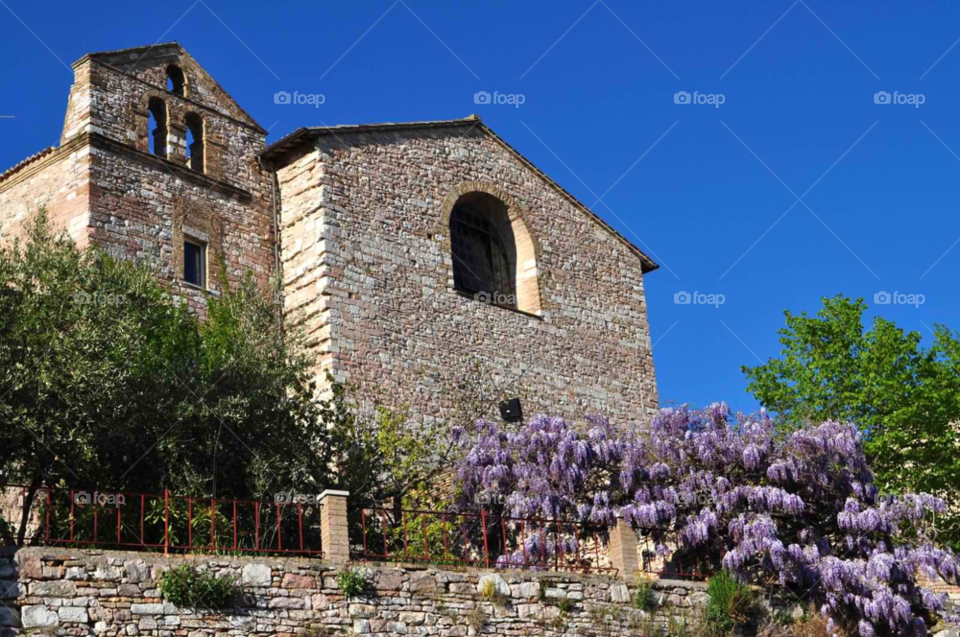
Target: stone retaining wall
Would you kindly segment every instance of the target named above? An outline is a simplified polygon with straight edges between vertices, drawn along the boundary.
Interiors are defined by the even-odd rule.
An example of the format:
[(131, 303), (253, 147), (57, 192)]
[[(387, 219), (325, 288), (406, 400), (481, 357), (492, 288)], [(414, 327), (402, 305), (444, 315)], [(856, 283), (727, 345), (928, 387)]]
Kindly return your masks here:
[[(683, 616), (694, 617), (706, 598), (703, 584), (662, 580), (656, 584), (659, 609), (651, 615), (632, 607), (633, 588), (614, 578), (586, 575), (508, 571), (500, 573), (384, 565), (363, 565), (371, 583), (368, 595), (346, 600), (336, 584), (336, 567), (320, 560), (292, 558), (189, 556), (168, 556), (146, 553), (33, 547), (0, 554), (0, 637), (28, 634), (162, 636), (337, 634), (395, 635), (538, 635), (551, 634), (604, 636), (638, 634), (651, 621), (663, 625)], [(188, 563), (237, 577), (244, 590), (234, 609), (180, 608), (161, 599), (156, 577), (170, 567)], [(480, 591), (486, 578), (498, 594), (485, 597)]]

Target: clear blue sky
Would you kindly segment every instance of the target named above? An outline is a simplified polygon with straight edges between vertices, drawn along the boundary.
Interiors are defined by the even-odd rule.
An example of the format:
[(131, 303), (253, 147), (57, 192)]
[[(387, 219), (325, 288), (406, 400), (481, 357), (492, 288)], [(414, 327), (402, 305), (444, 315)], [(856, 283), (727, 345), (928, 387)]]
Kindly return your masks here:
[[(948, 52), (960, 37), (960, 5), (928, 2), (705, 2), (635, 3), (622, 0), (461, 2), (425, 0), (343, 2), (186, 0), (174, 2), (34, 2), (3, 0), (0, 9), (0, 115), (14, 117), (0, 120), (0, 170), (58, 140), (71, 78), (65, 67), (86, 53), (173, 40), (181, 42), (276, 139), (299, 126), (462, 117), (474, 113), (591, 207), (620, 231), (642, 246), (664, 266), (645, 279), (661, 400), (701, 404), (723, 398), (736, 408), (754, 409), (739, 367), (776, 354), (783, 310), (816, 312), (821, 296), (841, 293), (869, 298), (872, 309), (931, 340), (925, 324), (960, 326), (960, 246), (943, 256), (960, 238), (960, 93), (960, 47)], [(321, 107), (274, 104), (276, 91), (324, 94)], [(925, 295), (920, 307), (872, 304), (879, 291)], [(473, 103), (477, 91), (524, 95), (521, 107)], [(675, 293), (724, 294), (721, 307), (675, 304)], [(922, 106), (873, 103), (878, 92), (925, 95)], [(678, 92), (724, 95), (723, 105), (674, 104)]]

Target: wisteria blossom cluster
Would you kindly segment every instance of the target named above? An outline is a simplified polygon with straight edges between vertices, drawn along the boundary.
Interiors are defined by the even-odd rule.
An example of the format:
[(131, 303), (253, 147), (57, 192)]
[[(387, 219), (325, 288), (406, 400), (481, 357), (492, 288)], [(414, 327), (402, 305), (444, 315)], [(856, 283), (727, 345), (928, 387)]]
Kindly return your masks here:
[[(960, 576), (960, 562), (954, 552), (934, 546), (929, 528), (945, 509), (944, 501), (926, 494), (880, 495), (865, 455), (858, 429), (851, 423), (826, 422), (786, 434), (776, 431), (773, 421), (763, 412), (755, 416), (733, 415), (722, 402), (703, 410), (664, 409), (647, 429), (621, 430), (602, 418), (591, 418), (585, 428), (576, 428), (561, 419), (539, 416), (512, 432), (490, 422), (478, 422), (472, 430), (454, 432), (466, 452), (457, 469), (458, 507), (466, 511), (480, 501), (500, 502), (503, 515), (611, 524), (619, 516), (657, 543), (657, 551), (666, 557), (678, 549), (748, 582), (783, 585), (805, 601), (817, 601), (834, 626), (870, 637), (877, 635), (923, 636), (944, 610), (945, 596), (923, 587), (917, 576), (957, 583)], [(501, 562), (514, 563), (517, 556), (505, 555)]]

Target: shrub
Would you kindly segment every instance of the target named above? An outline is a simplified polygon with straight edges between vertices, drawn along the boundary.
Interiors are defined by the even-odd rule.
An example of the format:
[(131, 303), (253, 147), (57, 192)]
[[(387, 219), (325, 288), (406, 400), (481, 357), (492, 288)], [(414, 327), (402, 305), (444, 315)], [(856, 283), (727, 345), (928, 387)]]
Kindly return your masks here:
[[(4, 447), (0, 455), (0, 467), (6, 481), (30, 485), (19, 513), (0, 526), (0, 542), (25, 545), (32, 516), (23, 516), (43, 493), (37, 486), (64, 484), (80, 489), (105, 484), (122, 491), (158, 493), (166, 487), (181, 495), (214, 495), (219, 498), (259, 499), (266, 494), (296, 486), (297, 492), (337, 484), (330, 468), (331, 432), (314, 390), (314, 354), (304, 346), (300, 328), (290, 321), (284, 328), (273, 295), (251, 274), (240, 280), (226, 278), (218, 283), (222, 294), (208, 296), (205, 321), (192, 314), (146, 265), (113, 258), (98, 249), (80, 250), (66, 235), (53, 232), (42, 213), (26, 225), (24, 239), (0, 244), (0, 417)], [(158, 543), (155, 524), (143, 538), (146, 543)], [(63, 515), (52, 517), (55, 525), (66, 519)], [(63, 528), (50, 529), (58, 537)]]
[(638, 578), (637, 587), (633, 596), (633, 604), (635, 608), (647, 612), (653, 611), (657, 607), (656, 593), (652, 582), (644, 578)]
[(356, 567), (340, 572), (336, 579), (338, 588), (348, 600), (362, 595), (368, 584), (367, 577), (367, 572), (361, 568)]
[(199, 570), (190, 565), (181, 565), (162, 573), (159, 579), (159, 587), (164, 599), (179, 606), (208, 606), (212, 608), (222, 608), (231, 605), (241, 590), (235, 578), (226, 575), (216, 576), (208, 570)]
[(691, 637), (691, 631), (687, 624), (686, 619), (674, 617), (670, 619), (667, 630), (668, 637)]
[[(828, 619), (821, 614), (815, 607), (806, 608), (801, 617), (795, 618), (788, 612), (781, 610), (766, 618), (759, 625), (757, 631), (757, 637), (824, 637), (832, 635), (849, 635), (845, 632), (839, 632), (835, 629), (831, 630), (828, 624)], [(936, 634), (935, 630), (929, 634)]]
[(751, 589), (739, 582), (725, 571), (722, 571), (709, 579), (707, 588), (708, 600), (706, 611), (706, 620), (710, 627), (719, 632), (730, 632), (748, 623), (756, 613), (757, 607), (756, 595)]
[(489, 617), (485, 611), (477, 605), (475, 608), (465, 615), (466, 623), (477, 632), (480, 632), (489, 619)]
[(793, 637), (822, 637), (831, 633), (830, 632), (827, 619), (814, 610), (804, 615), (801, 620), (794, 623), (790, 626), (790, 630)]
[(479, 592), (482, 598), (487, 601), (492, 603), (497, 606), (506, 606), (510, 599), (505, 595), (497, 590), (496, 580), (491, 579), (487, 579), (482, 582)]

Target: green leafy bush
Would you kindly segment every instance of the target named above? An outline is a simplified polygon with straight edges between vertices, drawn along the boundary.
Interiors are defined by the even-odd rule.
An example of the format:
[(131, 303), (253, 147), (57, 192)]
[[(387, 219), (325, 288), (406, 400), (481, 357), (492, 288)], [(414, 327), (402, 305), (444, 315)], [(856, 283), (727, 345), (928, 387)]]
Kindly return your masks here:
[(349, 599), (360, 596), (367, 587), (367, 574), (365, 570), (361, 568), (352, 568), (339, 573), (336, 579), (338, 587), (345, 597)]
[(164, 599), (180, 606), (208, 606), (212, 608), (222, 608), (231, 605), (240, 592), (240, 588), (235, 579), (228, 575), (216, 576), (206, 570), (201, 571), (190, 565), (182, 565), (171, 569), (165, 572), (160, 576), (159, 587)]
[(706, 620), (709, 626), (716, 632), (727, 633), (746, 624), (755, 616), (757, 609), (757, 600), (754, 591), (742, 584), (725, 571), (722, 571), (709, 579), (707, 588), (708, 600), (706, 611)]
[(657, 607), (655, 590), (652, 582), (644, 578), (638, 578), (637, 587), (633, 596), (633, 606), (641, 611), (651, 612)]
[[(82, 250), (66, 235), (53, 230), (42, 212), (26, 224), (21, 241), (0, 241), (0, 418), (4, 435), (0, 466), (8, 483), (29, 485), (22, 507), (0, 526), (0, 543), (23, 545), (29, 541), (31, 508), (47, 495), (39, 485), (107, 485), (126, 492), (161, 493), (165, 487), (175, 494), (257, 499), (282, 491), (313, 492), (338, 481), (332, 472), (332, 428), (324, 404), (315, 398), (315, 355), (306, 345), (296, 320), (283, 325), (273, 289), (263, 277), (222, 272), (215, 285), (221, 294), (208, 296), (203, 321), (146, 266), (114, 258), (95, 248)], [(69, 521), (69, 501), (51, 521), (58, 538)], [(159, 544), (163, 526), (147, 521), (145, 542)], [(224, 514), (232, 518), (232, 512), (220, 507), (214, 514), (217, 535), (228, 529)], [(74, 539), (91, 540), (92, 524), (75, 529)], [(140, 541), (140, 527), (124, 529), (124, 542)], [(181, 540), (187, 533), (185, 521), (176, 529)], [(233, 546), (231, 534), (216, 545)], [(197, 538), (209, 544), (209, 533)], [(130, 522), (140, 516), (123, 514)]]

